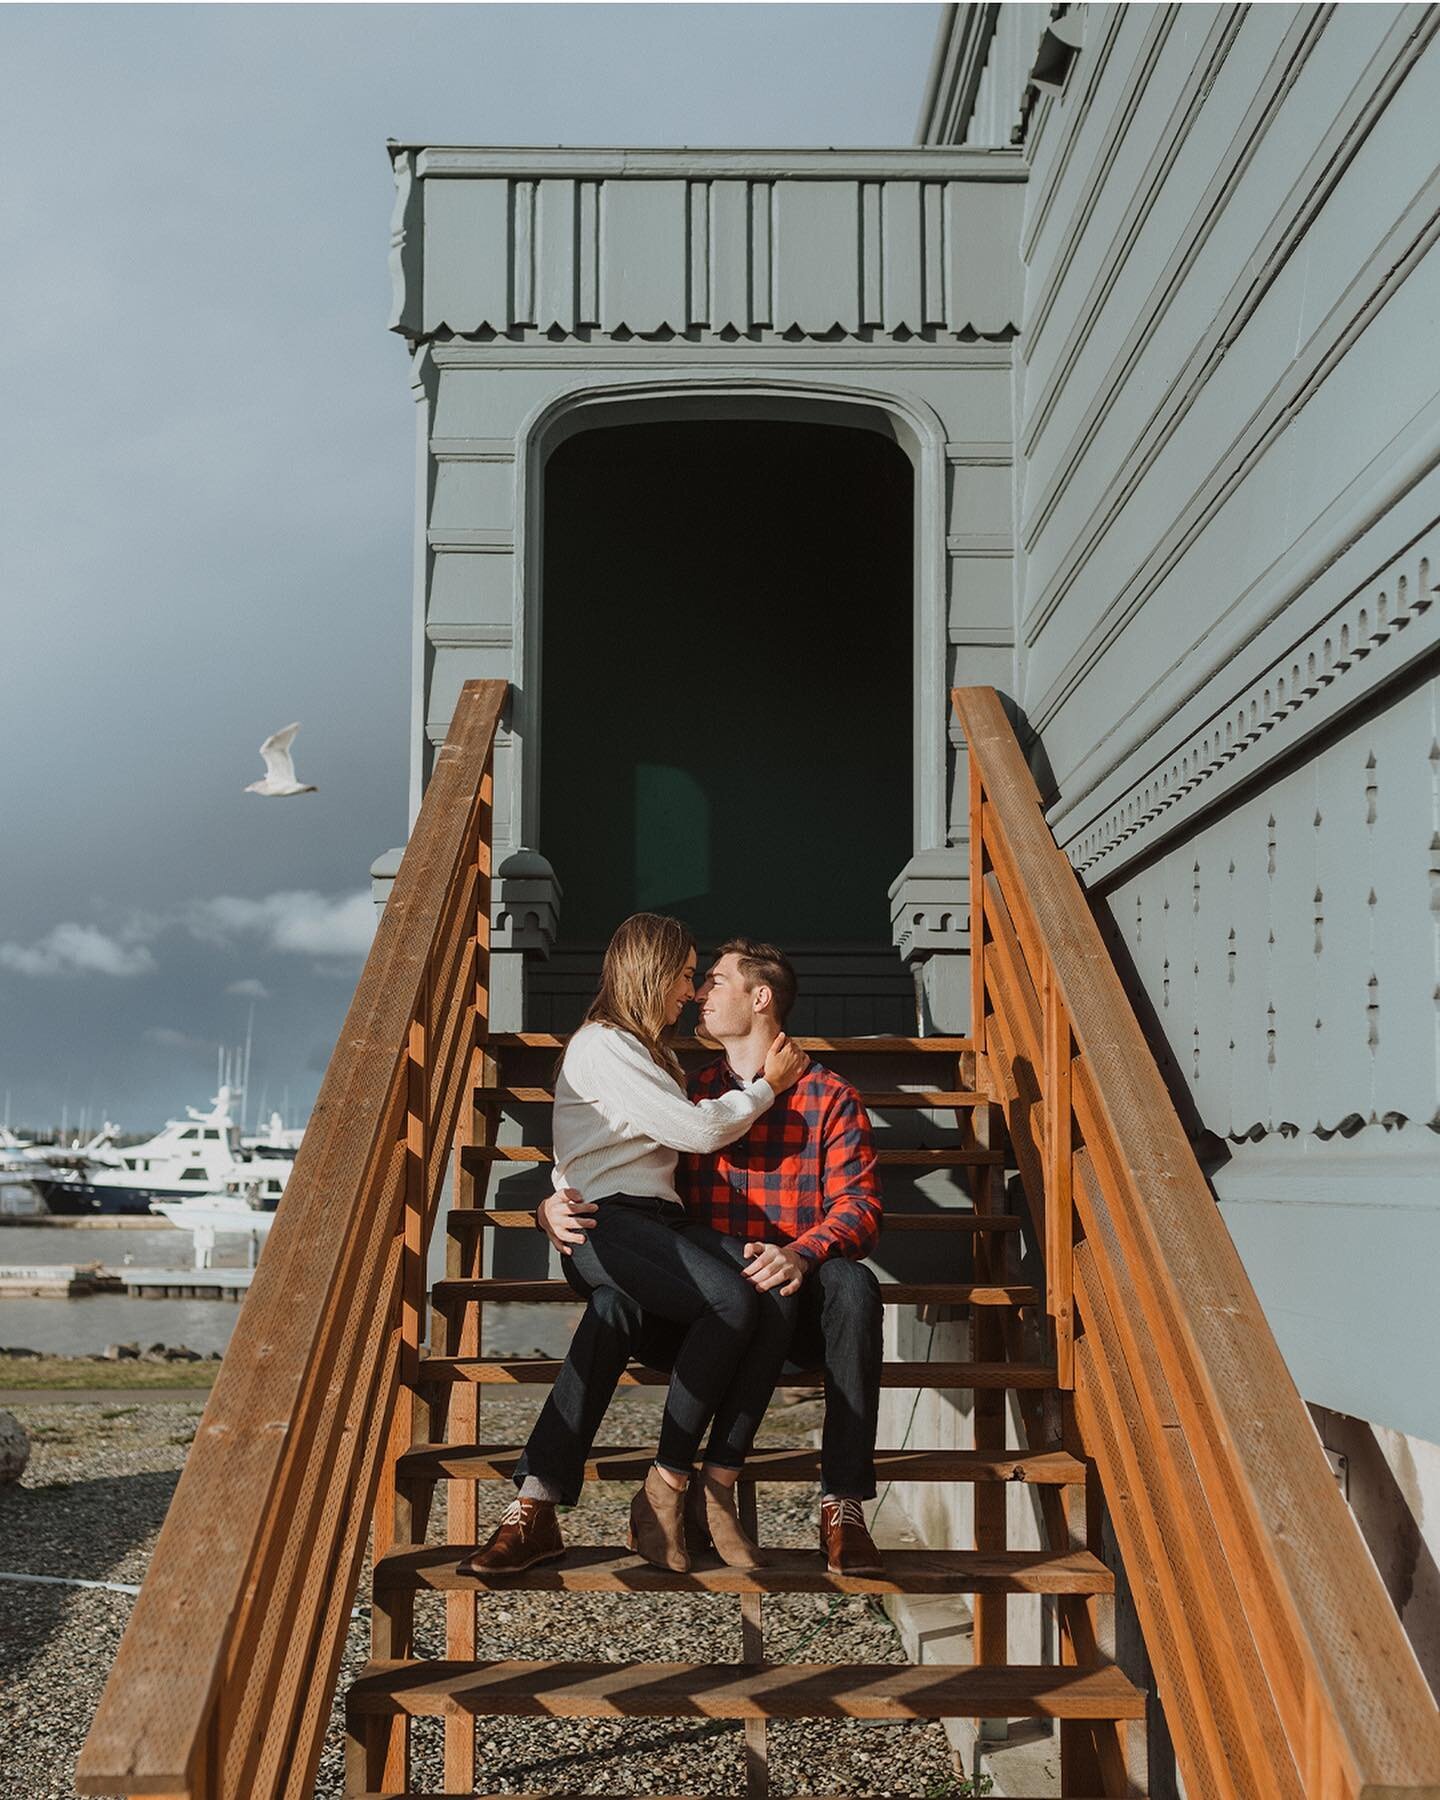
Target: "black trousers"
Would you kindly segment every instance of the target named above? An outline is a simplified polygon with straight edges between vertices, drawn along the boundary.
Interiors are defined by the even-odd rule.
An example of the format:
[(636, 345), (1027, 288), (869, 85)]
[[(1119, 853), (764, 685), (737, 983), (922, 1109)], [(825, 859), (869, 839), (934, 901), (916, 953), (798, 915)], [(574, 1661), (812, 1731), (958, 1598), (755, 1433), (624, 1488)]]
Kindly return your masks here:
[[(777, 1383), (785, 1371), (823, 1367), (826, 1407), (822, 1438), (822, 1482), (826, 1492), (871, 1499), (876, 1491), (874, 1458), (883, 1349), (883, 1310), (877, 1281), (868, 1267), (837, 1258), (814, 1266), (794, 1296), (758, 1292), (737, 1272), (744, 1262), (744, 1240), (685, 1225), (683, 1235), (697, 1250), (730, 1263), (755, 1306), (756, 1323), (741, 1357), (718, 1400), (705, 1462), (740, 1468)], [(554, 1484), (567, 1505), (579, 1499), (584, 1463), (624, 1367), (633, 1358), (652, 1368), (672, 1371), (671, 1397), (679, 1381), (694, 1381), (692, 1329), (611, 1280), (595, 1281), (593, 1259), (584, 1257), (604, 1227), (599, 1226), (564, 1264), (569, 1284), (589, 1302), (574, 1335), (569, 1356), (516, 1470), (516, 1485), (531, 1473)], [(690, 1462), (671, 1462), (663, 1429), (659, 1462), (688, 1469)]]
[(651, 1198), (616, 1196), (600, 1201), (593, 1228), (563, 1263), (566, 1279), (589, 1304), (573, 1336), (568, 1356), (528, 1441), (515, 1475), (517, 1486), (529, 1474), (553, 1484), (567, 1505), (579, 1499), (586, 1457), (627, 1362), (637, 1353), (634, 1325), (644, 1319), (658, 1328), (666, 1359), (650, 1365), (671, 1371), (656, 1460), (667, 1468), (688, 1473), (698, 1457), (706, 1426), (711, 1427), (705, 1460), (739, 1469), (767, 1406), (790, 1339), (792, 1319), (783, 1307), (765, 1306), (719, 1234), (689, 1222), (678, 1206)]

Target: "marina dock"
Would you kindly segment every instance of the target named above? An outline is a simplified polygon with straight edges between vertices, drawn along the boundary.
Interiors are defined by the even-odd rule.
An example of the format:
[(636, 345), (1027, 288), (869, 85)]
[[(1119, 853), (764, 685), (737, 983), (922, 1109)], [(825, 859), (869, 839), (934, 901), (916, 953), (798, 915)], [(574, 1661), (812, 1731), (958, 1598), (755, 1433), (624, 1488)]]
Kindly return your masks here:
[(116, 1279), (117, 1287), (107, 1290), (122, 1292), (131, 1297), (163, 1299), (215, 1299), (239, 1303), (254, 1277), (254, 1268), (223, 1267), (200, 1269), (138, 1269), (129, 1267), (105, 1272)]
[(119, 1293), (123, 1291), (118, 1275), (96, 1263), (80, 1265), (0, 1265), (0, 1299), (80, 1297), (98, 1293)]
[(96, 1263), (84, 1265), (0, 1265), (0, 1298), (81, 1298), (98, 1294), (160, 1299), (214, 1299), (239, 1303), (253, 1279), (254, 1269), (226, 1267), (201, 1269), (109, 1268)]

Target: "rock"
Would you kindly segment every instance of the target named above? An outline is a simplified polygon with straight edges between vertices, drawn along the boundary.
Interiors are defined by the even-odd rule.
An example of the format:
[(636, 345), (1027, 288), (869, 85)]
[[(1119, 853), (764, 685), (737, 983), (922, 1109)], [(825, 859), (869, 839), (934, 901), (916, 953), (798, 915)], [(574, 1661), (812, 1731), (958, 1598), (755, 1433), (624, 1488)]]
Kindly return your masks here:
[(218, 1350), (212, 1350), (208, 1355), (207, 1360), (218, 1361), (222, 1360), (222, 1353)]
[(0, 1486), (18, 1483), (28, 1463), (31, 1449), (30, 1437), (12, 1413), (0, 1411)]
[(183, 1361), (190, 1362), (202, 1360), (199, 1353), (182, 1345), (167, 1349), (164, 1353), (165, 1360), (170, 1362)]
[(114, 1361), (139, 1359), (140, 1353), (138, 1343), (126, 1343), (114, 1344), (107, 1346), (104, 1355), (105, 1359)]
[(162, 1340), (149, 1345), (145, 1355), (152, 1357), (162, 1357), (166, 1354), (167, 1346)]

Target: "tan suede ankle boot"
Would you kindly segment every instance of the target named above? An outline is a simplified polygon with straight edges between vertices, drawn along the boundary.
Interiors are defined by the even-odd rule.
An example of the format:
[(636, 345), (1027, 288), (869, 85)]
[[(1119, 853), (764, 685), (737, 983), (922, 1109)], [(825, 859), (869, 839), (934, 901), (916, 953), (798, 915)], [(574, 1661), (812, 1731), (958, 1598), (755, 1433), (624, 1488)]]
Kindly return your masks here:
[(655, 1566), (675, 1572), (689, 1572), (690, 1560), (685, 1545), (684, 1519), (686, 1490), (673, 1488), (652, 1464), (642, 1487), (633, 1498), (630, 1511), (629, 1547)]
[(697, 1510), (703, 1518), (705, 1528), (717, 1554), (726, 1565), (738, 1568), (757, 1568), (765, 1565), (765, 1555), (740, 1524), (736, 1503), (736, 1485), (723, 1482), (702, 1469), (690, 1486), (699, 1490)]

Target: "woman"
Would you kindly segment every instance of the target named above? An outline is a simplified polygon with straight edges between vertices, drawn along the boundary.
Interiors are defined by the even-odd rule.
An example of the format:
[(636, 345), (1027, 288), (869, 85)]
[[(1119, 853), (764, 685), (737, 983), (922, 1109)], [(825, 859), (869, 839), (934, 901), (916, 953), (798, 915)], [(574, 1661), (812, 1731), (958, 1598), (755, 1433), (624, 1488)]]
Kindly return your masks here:
[[(572, 1286), (591, 1301), (516, 1473), (520, 1494), (487, 1544), (460, 1567), (462, 1573), (512, 1573), (564, 1554), (554, 1506), (577, 1500), (585, 1459), (618, 1377), (611, 1308), (628, 1306), (687, 1327), (674, 1360), (654, 1464), (631, 1504), (630, 1546), (656, 1566), (684, 1572), (686, 1491), (706, 1426), (712, 1426), (707, 1466), (738, 1470), (769, 1395), (770, 1356), (742, 1364), (761, 1315), (755, 1290), (709, 1229), (688, 1222), (674, 1184), (677, 1151), (712, 1152), (740, 1139), (760, 1114), (804, 1073), (809, 1059), (782, 1035), (773, 1044), (760, 1077), (733, 1093), (696, 1103), (686, 1097), (679, 1061), (665, 1039), (694, 994), (696, 947), (686, 927), (672, 919), (642, 912), (621, 923), (605, 952), (599, 991), (565, 1051), (556, 1082), (554, 1113), (555, 1184), (596, 1203), (593, 1227), (563, 1264)], [(725, 1561), (752, 1567), (761, 1557), (735, 1518), (733, 1485), (701, 1473), (702, 1520)]]

